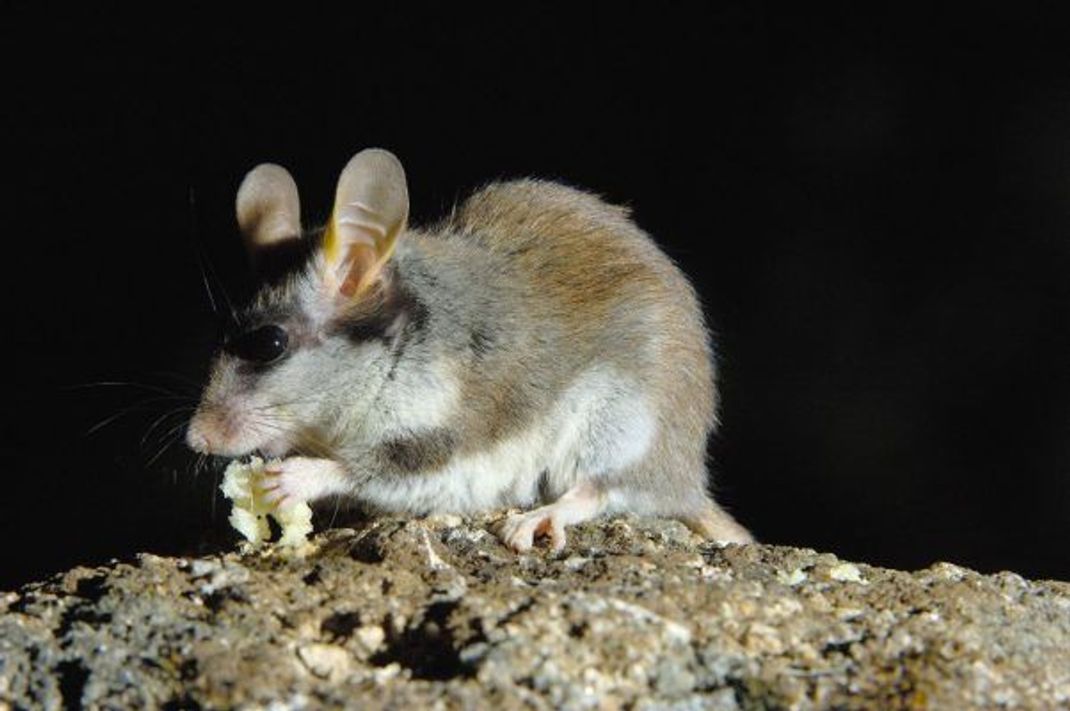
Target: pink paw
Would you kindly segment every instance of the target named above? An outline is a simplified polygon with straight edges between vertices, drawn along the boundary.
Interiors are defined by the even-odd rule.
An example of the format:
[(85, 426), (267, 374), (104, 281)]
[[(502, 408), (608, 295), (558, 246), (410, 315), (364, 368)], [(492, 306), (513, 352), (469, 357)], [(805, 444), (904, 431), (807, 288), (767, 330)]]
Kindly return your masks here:
[(288, 508), (298, 503), (316, 500), (334, 492), (342, 475), (339, 465), (329, 460), (300, 457), (292, 457), (269, 465), (264, 472), (263, 486), (266, 501), (280, 508)]
[(604, 493), (595, 485), (589, 482), (583, 482), (571, 488), (554, 503), (530, 511), (509, 516), (501, 526), (500, 536), (505, 544), (518, 553), (530, 550), (538, 536), (545, 536), (550, 539), (551, 549), (556, 553), (562, 551), (566, 544), (565, 526), (576, 524), (590, 519), (598, 515), (603, 508)]
[(517, 553), (527, 552), (533, 547), (535, 539), (540, 536), (549, 537), (553, 553), (561, 552), (566, 545), (565, 523), (557, 516), (553, 506), (545, 506), (532, 511), (511, 515), (502, 524), (500, 536), (505, 544)]

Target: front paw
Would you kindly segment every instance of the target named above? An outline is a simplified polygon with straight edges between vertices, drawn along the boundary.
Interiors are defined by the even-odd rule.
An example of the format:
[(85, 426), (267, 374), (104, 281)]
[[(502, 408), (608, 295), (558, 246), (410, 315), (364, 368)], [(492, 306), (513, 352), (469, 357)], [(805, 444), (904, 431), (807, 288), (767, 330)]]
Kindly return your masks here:
[(344, 483), (344, 474), (340, 465), (331, 460), (300, 457), (291, 457), (267, 465), (264, 472), (262, 485), (265, 500), (277, 508), (288, 508), (299, 503), (317, 500), (334, 493), (340, 493)]

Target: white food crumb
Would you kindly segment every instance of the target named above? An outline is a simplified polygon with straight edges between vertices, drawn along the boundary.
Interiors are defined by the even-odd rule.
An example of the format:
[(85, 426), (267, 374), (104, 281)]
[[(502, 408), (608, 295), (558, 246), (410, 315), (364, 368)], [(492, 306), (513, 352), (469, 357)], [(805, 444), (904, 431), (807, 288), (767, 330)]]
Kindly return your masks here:
[(785, 571), (778, 571), (777, 576), (779, 581), (786, 585), (793, 586), (798, 585), (806, 581), (808, 576), (802, 569), (796, 568), (789, 573)]
[(299, 547), (308, 543), (308, 535), (312, 532), (311, 509), (305, 501), (282, 508), (277, 508), (265, 499), (262, 481), (266, 463), (258, 457), (252, 457), (248, 462), (232, 461), (225, 471), (220, 488), (225, 497), (232, 501), (232, 510), (228, 521), (253, 547), (269, 539), (270, 533), (267, 517), (271, 516), (279, 525), (282, 531), (279, 544), (292, 547)]
[(841, 563), (830, 568), (828, 574), (831, 579), (846, 582), (867, 583), (862, 577), (860, 570), (855, 565), (848, 563)]

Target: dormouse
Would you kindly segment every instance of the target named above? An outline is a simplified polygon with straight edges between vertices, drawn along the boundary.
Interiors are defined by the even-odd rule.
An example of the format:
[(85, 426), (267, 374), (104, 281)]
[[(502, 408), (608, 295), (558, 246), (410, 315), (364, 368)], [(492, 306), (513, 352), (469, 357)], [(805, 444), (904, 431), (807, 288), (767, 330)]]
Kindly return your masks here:
[(602, 515), (625, 512), (678, 518), (706, 537), (727, 542), (750, 542), (749, 533), (715, 503), (708, 490), (707, 439), (715, 423), (717, 395), (709, 337), (696, 295), (682, 272), (630, 218), (628, 212), (588, 193), (551, 182), (530, 179), (492, 183), (465, 199), (441, 222), (420, 229), (409, 225), (407, 179), (399, 161), (386, 150), (367, 149), (352, 158), (341, 173), (330, 218), (322, 228), (303, 229), (297, 187), (286, 169), (264, 163), (244, 177), (236, 201), (238, 225), (262, 286), (217, 355), (186, 440), (196, 451), (234, 457), (256, 452), (282, 460), (270, 473), (270, 496), (280, 504), (341, 496), (387, 512), (471, 514), (511, 506), (523, 510), (505, 521), (500, 535), (513, 550), (526, 551), (542, 535), (559, 551), (566, 543), (565, 527)]

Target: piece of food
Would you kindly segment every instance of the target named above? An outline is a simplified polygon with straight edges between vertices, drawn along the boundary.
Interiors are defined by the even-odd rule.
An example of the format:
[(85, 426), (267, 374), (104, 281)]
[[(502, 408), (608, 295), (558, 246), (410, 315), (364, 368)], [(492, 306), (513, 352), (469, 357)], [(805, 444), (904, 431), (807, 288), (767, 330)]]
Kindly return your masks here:
[(220, 488), (225, 497), (232, 501), (232, 510), (228, 521), (253, 547), (270, 539), (270, 528), (266, 517), (272, 516), (281, 528), (280, 545), (298, 547), (308, 543), (308, 535), (312, 532), (311, 509), (305, 501), (282, 508), (277, 508), (265, 499), (263, 485), (265, 462), (256, 456), (246, 461), (233, 460), (225, 471)]

